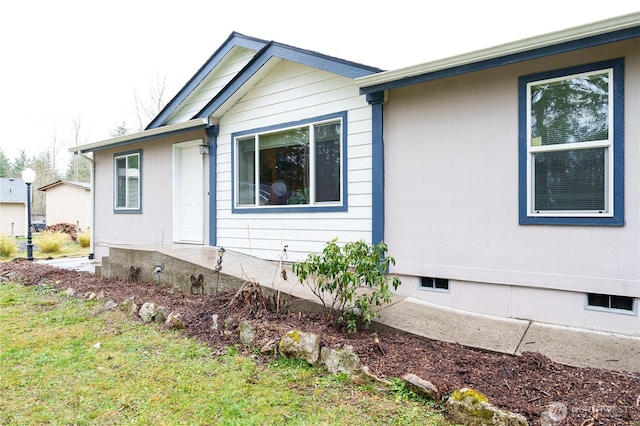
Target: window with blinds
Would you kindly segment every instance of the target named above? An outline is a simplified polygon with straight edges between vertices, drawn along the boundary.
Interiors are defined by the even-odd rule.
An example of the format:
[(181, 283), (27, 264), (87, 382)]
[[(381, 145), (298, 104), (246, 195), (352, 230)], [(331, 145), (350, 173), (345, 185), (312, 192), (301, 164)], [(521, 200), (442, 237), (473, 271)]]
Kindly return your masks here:
[(521, 121), (521, 163), (521, 192), (524, 186), (526, 193), (521, 193), (527, 218), (612, 218), (622, 211), (622, 143), (623, 139), (620, 114), (623, 109), (623, 99), (617, 99), (622, 82), (622, 61), (611, 61), (611, 66), (599, 68), (606, 64), (599, 64), (521, 78)]
[(140, 174), (141, 152), (132, 152), (134, 153), (118, 154), (114, 157), (115, 167), (115, 211), (141, 211), (141, 199), (140, 195), (141, 189)]

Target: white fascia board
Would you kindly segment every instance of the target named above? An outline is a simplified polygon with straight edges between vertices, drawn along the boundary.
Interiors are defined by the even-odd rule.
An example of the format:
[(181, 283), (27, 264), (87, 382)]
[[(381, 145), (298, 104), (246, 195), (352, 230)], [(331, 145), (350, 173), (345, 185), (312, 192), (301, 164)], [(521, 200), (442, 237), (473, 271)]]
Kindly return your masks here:
[(85, 153), (107, 148), (111, 146), (116, 146), (134, 142), (152, 137), (159, 136), (189, 129), (206, 126), (208, 124), (208, 120), (203, 118), (197, 118), (181, 123), (163, 126), (152, 129), (92, 143), (69, 148), (69, 151), (73, 153)]
[(355, 79), (356, 86), (360, 88), (382, 84), (420, 75), (497, 58), (590, 37), (635, 27), (640, 26), (640, 12), (593, 23), (516, 41), (493, 47), (400, 69), (387, 71)]

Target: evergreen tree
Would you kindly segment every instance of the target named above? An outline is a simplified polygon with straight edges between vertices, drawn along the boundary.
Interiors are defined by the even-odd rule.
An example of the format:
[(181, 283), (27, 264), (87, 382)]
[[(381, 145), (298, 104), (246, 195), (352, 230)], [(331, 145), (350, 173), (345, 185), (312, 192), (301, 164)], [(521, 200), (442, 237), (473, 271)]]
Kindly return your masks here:
[(64, 179), (66, 180), (80, 182), (90, 182), (91, 174), (91, 169), (92, 165), (90, 160), (81, 155), (73, 155), (69, 163)]
[(10, 172), (8, 177), (21, 177), (21, 172), (29, 166), (31, 161), (26, 154), (25, 150), (21, 149), (17, 158), (15, 158), (11, 164), (10, 168)]
[(5, 154), (2, 148), (0, 148), (0, 177), (9, 177), (10, 171), (10, 162), (8, 158)]
[(122, 136), (129, 134), (129, 130), (125, 121), (123, 121), (115, 127), (110, 133), (111, 137), (114, 138)]

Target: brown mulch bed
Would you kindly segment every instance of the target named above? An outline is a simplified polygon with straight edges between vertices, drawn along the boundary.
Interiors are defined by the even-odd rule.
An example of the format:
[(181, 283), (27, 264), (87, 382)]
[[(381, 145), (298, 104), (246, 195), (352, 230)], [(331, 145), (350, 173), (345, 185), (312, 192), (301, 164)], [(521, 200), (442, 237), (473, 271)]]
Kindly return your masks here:
[(370, 330), (349, 334), (326, 325), (323, 315), (311, 313), (278, 313), (268, 307), (273, 305), (255, 286), (249, 285), (242, 292), (232, 291), (212, 296), (191, 294), (153, 283), (132, 283), (120, 280), (103, 279), (86, 272), (78, 272), (25, 261), (0, 263), (0, 281), (10, 279), (29, 285), (46, 284), (63, 291), (71, 286), (80, 295), (90, 292), (104, 291), (106, 299), (119, 303), (132, 296), (137, 304), (152, 302), (182, 313), (187, 327), (184, 332), (210, 345), (214, 351), (222, 351), (230, 345), (238, 343), (236, 332), (229, 336), (212, 330), (212, 315), (217, 314), (220, 319), (233, 318), (232, 324), (237, 325), (243, 319), (250, 320), (256, 328), (256, 341), (258, 345), (278, 338), (293, 328), (322, 335), (322, 344), (328, 346), (351, 345), (364, 365), (374, 374), (382, 378), (401, 377), (407, 373), (413, 373), (437, 386), (442, 395), (463, 387), (473, 388), (485, 394), (495, 406), (525, 415), (531, 424), (539, 424), (541, 414), (555, 401), (567, 406), (567, 417), (560, 425), (617, 425), (640, 424), (640, 374), (621, 371), (569, 367), (553, 362), (539, 353), (525, 353), (521, 357), (478, 350), (455, 344), (429, 340), (403, 333), (378, 331), (380, 346), (375, 343)]

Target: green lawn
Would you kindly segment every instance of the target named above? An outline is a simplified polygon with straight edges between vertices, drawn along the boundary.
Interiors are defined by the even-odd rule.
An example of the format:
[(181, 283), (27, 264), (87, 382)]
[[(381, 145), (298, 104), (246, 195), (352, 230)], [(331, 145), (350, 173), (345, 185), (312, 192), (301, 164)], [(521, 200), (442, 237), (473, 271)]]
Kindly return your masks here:
[(65, 297), (44, 286), (26, 287), (19, 283), (0, 283), (0, 425), (52, 424), (101, 425), (111, 424), (164, 425), (382, 425), (445, 425), (442, 417), (434, 412), (428, 402), (421, 400), (400, 385), (392, 395), (379, 395), (355, 386), (343, 375), (333, 375), (304, 363), (279, 358), (265, 364), (239, 354), (232, 347), (225, 355), (214, 355), (209, 347), (178, 334), (135, 322), (117, 310), (95, 314), (100, 306), (97, 302)]

